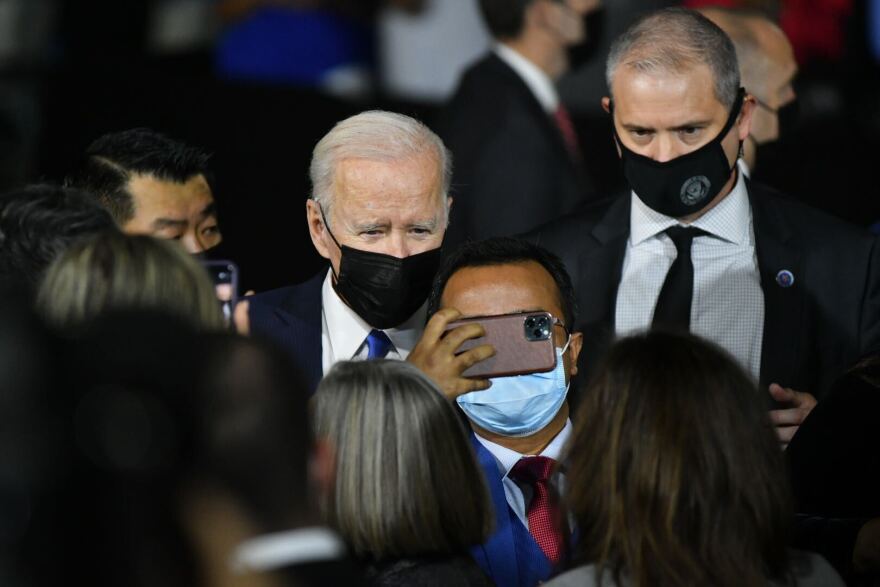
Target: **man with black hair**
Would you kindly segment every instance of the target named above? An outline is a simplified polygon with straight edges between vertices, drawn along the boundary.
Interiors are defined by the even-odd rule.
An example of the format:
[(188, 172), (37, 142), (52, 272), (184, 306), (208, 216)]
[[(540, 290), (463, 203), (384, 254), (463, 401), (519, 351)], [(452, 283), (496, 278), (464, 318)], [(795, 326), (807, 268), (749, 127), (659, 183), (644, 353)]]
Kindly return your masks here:
[[(418, 365), (425, 354), (438, 352), (445, 346), (457, 346), (452, 332), (444, 336), (447, 325), (456, 318), (547, 311), (555, 318), (552, 335), (556, 350), (556, 367), (551, 372), (492, 378), (489, 389), (459, 394), (455, 400), (470, 422), (474, 449), (485, 474), (495, 509), (495, 531), (486, 543), (472, 549), (472, 556), (498, 586), (532, 586), (547, 579), (555, 567), (566, 559), (570, 533), (557, 495), (563, 476), (557, 465), (572, 429), (567, 398), (571, 377), (577, 373), (577, 360), (581, 347), (582, 334), (571, 329), (576, 320), (573, 285), (561, 261), (543, 248), (514, 238), (498, 237), (489, 240), (465, 243), (445, 259), (433, 284), (428, 310), (431, 317), (421, 341), (408, 358)], [(453, 358), (456, 348), (447, 350)]]
[(200, 253), (219, 245), (222, 239), (218, 223), (216, 206), (208, 179), (207, 165), (209, 156), (204, 152), (146, 128), (137, 128), (104, 135), (96, 140), (87, 148), (83, 163), (68, 179), (67, 183), (94, 195), (111, 214), (124, 232), (132, 234), (147, 234), (166, 239), (179, 240), (190, 253)]
[(75, 189), (49, 185), (34, 185), (0, 195), (0, 279), (3, 283), (21, 286), (33, 293), (45, 270), (53, 260), (77, 239), (106, 230), (114, 230), (115, 226), (112, 217), (87, 194)]
[(438, 121), (438, 133), (452, 152), (456, 163), (453, 184), (456, 188), (446, 244), (453, 245), (468, 239), (520, 234), (571, 211), (588, 199), (594, 189), (585, 172), (581, 148), (570, 117), (559, 99), (555, 83), (566, 71), (577, 66), (585, 40), (584, 18), (599, 5), (599, 0), (480, 0), (480, 9), (495, 43), (491, 51), (464, 74), (457, 90)]

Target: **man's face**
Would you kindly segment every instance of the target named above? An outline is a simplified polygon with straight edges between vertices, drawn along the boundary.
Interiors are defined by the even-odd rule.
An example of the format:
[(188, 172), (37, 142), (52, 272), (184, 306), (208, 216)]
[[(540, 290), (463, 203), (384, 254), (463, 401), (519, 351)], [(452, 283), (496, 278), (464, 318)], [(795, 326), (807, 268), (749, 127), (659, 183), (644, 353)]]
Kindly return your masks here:
[(583, 17), (599, 8), (602, 0), (542, 0), (537, 5), (539, 22), (541, 22), (548, 31), (552, 32), (563, 46), (573, 45), (582, 42), (585, 38)]
[[(763, 58), (763, 69), (760, 73), (762, 79), (753, 84), (756, 98), (765, 106), (756, 109), (750, 134), (758, 144), (779, 140), (779, 120), (776, 111), (793, 101), (796, 97), (792, 84), (797, 72), (797, 66), (791, 44), (781, 30), (771, 23), (758, 19), (754, 25), (754, 31), (759, 41)], [(748, 84), (752, 80), (744, 80)]]
[[(625, 66), (619, 67), (613, 79), (612, 93), (614, 97), (613, 111), (615, 128), (623, 144), (634, 152), (660, 162), (665, 162), (694, 151), (714, 139), (723, 128), (730, 114), (729, 109), (716, 99), (713, 87), (713, 77), (708, 66), (700, 64), (683, 73), (644, 73)], [(746, 100), (737, 122), (721, 143), (730, 163), (736, 159), (739, 142), (748, 136), (753, 103)], [(603, 98), (603, 106), (609, 110), (609, 98)]]
[[(333, 204), (326, 213), (329, 227), (339, 244), (360, 250), (385, 254), (403, 258), (437, 248), (441, 245), (446, 226), (445, 208), (452, 199), (441, 199), (441, 172), (434, 158), (426, 155), (399, 161), (374, 161), (363, 159), (350, 159), (342, 161), (338, 166), (333, 187)], [(319, 254), (330, 260), (334, 270), (338, 275), (341, 256), (341, 252), (326, 229), (317, 203), (310, 199), (307, 203), (307, 215), (311, 238)]]
[[(536, 262), (529, 262), (479, 267), (468, 267), (458, 270), (449, 278), (441, 296), (440, 308), (455, 308), (465, 317), (508, 314), (512, 313), (546, 311), (564, 322), (564, 318), (556, 284), (549, 272)], [(563, 357), (567, 380), (577, 373), (577, 357), (581, 349), (582, 337), (580, 333), (573, 333), (567, 350)], [(563, 327), (556, 325), (553, 330), (554, 342), (559, 349), (566, 345), (567, 335)], [(573, 325), (565, 325), (570, 329)]]
[(151, 175), (134, 175), (126, 187), (133, 199), (135, 214), (122, 228), (124, 232), (131, 234), (148, 234), (162, 239), (179, 240), (186, 250), (193, 254), (205, 251), (219, 244), (222, 239), (217, 220), (216, 209), (210, 187), (203, 175), (197, 175), (182, 183), (160, 180)]

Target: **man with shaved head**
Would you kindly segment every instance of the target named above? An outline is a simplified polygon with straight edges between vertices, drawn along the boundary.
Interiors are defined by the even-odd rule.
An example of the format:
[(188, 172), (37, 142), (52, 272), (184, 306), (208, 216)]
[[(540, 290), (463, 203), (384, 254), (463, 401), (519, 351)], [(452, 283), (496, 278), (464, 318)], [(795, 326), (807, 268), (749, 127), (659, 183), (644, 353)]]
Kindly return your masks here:
[(588, 372), (611, 338), (650, 328), (687, 330), (722, 346), (767, 389), (776, 403), (772, 416), (783, 444), (788, 442), (818, 399), (826, 394), (832, 381), (861, 355), (880, 346), (880, 261), (875, 238), (747, 179), (737, 165), (759, 109), (754, 96), (742, 87), (736, 53), (729, 37), (718, 26), (697, 12), (675, 7), (643, 16), (615, 41), (607, 61), (607, 80), (611, 93), (602, 103), (613, 120), (613, 134), (631, 192), (538, 230), (531, 236), (564, 258), (574, 281), (583, 317), (574, 329), (584, 332), (583, 368)]
[(756, 162), (756, 152), (758, 146), (776, 141), (790, 131), (796, 115), (796, 98), (792, 83), (797, 71), (797, 67), (792, 46), (785, 34), (778, 26), (761, 13), (713, 7), (700, 8), (699, 12), (717, 24), (731, 39), (735, 48), (743, 85), (755, 100), (757, 107), (753, 114), (750, 132), (743, 146), (744, 154), (741, 160), (746, 166), (746, 170), (754, 169)]

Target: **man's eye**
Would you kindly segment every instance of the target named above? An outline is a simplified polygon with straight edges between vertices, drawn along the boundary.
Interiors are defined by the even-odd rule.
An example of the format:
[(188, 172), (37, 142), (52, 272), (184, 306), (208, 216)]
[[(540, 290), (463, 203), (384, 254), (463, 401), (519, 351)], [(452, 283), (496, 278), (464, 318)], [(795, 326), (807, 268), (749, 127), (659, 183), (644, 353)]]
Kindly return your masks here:
[(630, 131), (631, 135), (637, 138), (645, 138), (650, 136), (653, 134), (652, 131), (644, 129), (635, 129)]
[(202, 234), (205, 236), (212, 236), (219, 233), (219, 227), (216, 225), (211, 225), (213, 226), (209, 226), (202, 229)]
[(382, 231), (378, 229), (374, 229), (376, 230), (370, 230), (362, 231), (360, 234), (363, 236), (380, 236), (382, 233)]
[(687, 136), (693, 136), (697, 134), (701, 130), (700, 127), (686, 127), (679, 130), (680, 134)]
[(432, 234), (432, 230), (425, 228), (413, 228), (412, 227), (411, 232), (416, 235), (425, 236)]

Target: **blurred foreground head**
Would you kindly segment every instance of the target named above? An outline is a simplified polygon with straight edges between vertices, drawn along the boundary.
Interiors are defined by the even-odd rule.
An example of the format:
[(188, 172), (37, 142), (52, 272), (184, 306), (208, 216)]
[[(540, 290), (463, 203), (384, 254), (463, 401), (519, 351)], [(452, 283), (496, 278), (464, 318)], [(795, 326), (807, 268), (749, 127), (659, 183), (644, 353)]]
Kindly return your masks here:
[(626, 575), (633, 585), (760, 585), (783, 578), (787, 570), (786, 539), (792, 513), (779, 446), (766, 411), (766, 400), (749, 378), (722, 350), (691, 335), (652, 332), (619, 341), (608, 353), (578, 413), (575, 435), (571, 443), (567, 498), (580, 530), (579, 561), (596, 564), (620, 575)]
[(5, 285), (14, 284), (29, 290), (35, 289), (48, 265), (61, 253), (77, 240), (97, 233), (114, 229), (114, 223), (109, 214), (86, 194), (77, 190), (50, 185), (34, 185), (3, 194), (0, 198), (0, 279)]
[(132, 236), (113, 231), (78, 243), (69, 249), (52, 264), (39, 288), (37, 306), (52, 326), (77, 329), (107, 310), (134, 309), (165, 311), (178, 316), (197, 327), (208, 330), (222, 329), (223, 321), (213, 287), (207, 274), (201, 266), (181, 249), (172, 244), (146, 236)]
[[(317, 437), (328, 440), (337, 452), (335, 489), (324, 503), (328, 522), (336, 528), (358, 556), (366, 560), (383, 561), (415, 556), (456, 554), (484, 541), (491, 526), (491, 507), (483, 479), (462, 425), (453, 407), (430, 380), (414, 367), (403, 361), (338, 362), (322, 381), (314, 398), (314, 424)], [(447, 491), (451, 479), (455, 482), (456, 491)]]

